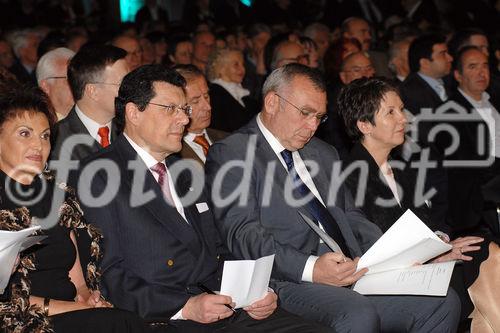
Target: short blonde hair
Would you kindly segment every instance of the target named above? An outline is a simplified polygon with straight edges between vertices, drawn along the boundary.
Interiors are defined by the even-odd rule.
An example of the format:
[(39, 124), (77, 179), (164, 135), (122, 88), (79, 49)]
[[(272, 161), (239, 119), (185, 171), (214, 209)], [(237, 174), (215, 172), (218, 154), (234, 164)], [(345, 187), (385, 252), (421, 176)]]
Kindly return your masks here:
[(209, 81), (211, 81), (220, 78), (220, 70), (223, 66), (227, 64), (227, 59), (231, 54), (235, 53), (243, 56), (241, 51), (234, 49), (229, 49), (218, 49), (211, 53), (208, 60), (206, 71), (207, 77)]

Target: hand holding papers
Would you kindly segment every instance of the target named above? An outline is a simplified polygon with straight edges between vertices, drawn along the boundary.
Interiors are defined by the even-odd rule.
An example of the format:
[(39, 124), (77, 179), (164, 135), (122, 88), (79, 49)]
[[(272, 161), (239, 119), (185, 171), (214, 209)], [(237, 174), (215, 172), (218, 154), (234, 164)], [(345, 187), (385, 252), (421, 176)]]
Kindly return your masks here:
[(247, 260), (225, 261), (224, 266), (220, 294), (231, 296), (232, 300), (236, 304), (235, 308), (240, 308), (245, 307), (264, 297), (267, 292), (272, 269), (274, 260), (274, 255), (270, 255), (256, 260)]
[(369, 269), (365, 276), (358, 281), (353, 289), (363, 294), (405, 294), (445, 296), (447, 291), (455, 261), (442, 263), (415, 266), (415, 264), (421, 264), (447, 251), (451, 250), (452, 246), (445, 243), (437, 236), (411, 211), (407, 210), (389, 229), (361, 258), (358, 264), (358, 270), (365, 268)]
[(0, 293), (3, 293), (5, 288), (7, 285), (15, 262), (17, 257), (18, 253), (31, 246), (39, 242), (39, 241), (45, 237), (42, 236), (28, 237), (41, 227), (36, 226), (17, 231), (8, 231), (0, 230)]

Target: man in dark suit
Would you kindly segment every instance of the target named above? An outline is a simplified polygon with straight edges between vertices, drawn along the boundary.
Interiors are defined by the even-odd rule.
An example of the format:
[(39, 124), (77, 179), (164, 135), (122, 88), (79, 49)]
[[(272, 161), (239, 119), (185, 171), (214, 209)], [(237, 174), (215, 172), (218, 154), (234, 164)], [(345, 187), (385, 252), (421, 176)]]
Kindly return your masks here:
[[(111, 146), (90, 159), (81, 174), (89, 188), (80, 195), (86, 218), (103, 231), (105, 254), (102, 261), (102, 291), (115, 306), (136, 312), (151, 323), (153, 329), (160, 332), (246, 332), (251, 330), (263, 332), (324, 332), (328, 330), (307, 323), (301, 319), (278, 309), (276, 293), (268, 292), (262, 299), (235, 313), (228, 306), (232, 301), (230, 296), (202, 293), (199, 282), (216, 291), (220, 287), (222, 255), (228, 253), (221, 244), (203, 190), (203, 182), (194, 182), (191, 173), (181, 171), (177, 162), (182, 163), (175, 153), (180, 150), (184, 127), (188, 124), (190, 111), (184, 93), (185, 81), (180, 74), (162, 65), (144, 65), (124, 77), (117, 99), (117, 116), (124, 125), (123, 132)], [(99, 200), (97, 205), (93, 196), (109, 186), (116, 187), (115, 195), (107, 200)], [(100, 163), (112, 165), (113, 173), (100, 168), (94, 175), (87, 171)], [(190, 192), (197, 193), (196, 197), (189, 198)]]
[(156, 22), (162, 22), (167, 23), (169, 20), (169, 16), (167, 11), (159, 6), (158, 5), (157, 0), (147, 0), (144, 5), (137, 13), (135, 17), (135, 21), (138, 31), (141, 32), (144, 27), (144, 25), (149, 23)]
[(192, 112), (190, 118), (190, 122), (183, 137), (182, 148), (180, 152), (181, 157), (195, 160), (203, 166), (205, 162), (209, 147), (215, 142), (227, 137), (228, 133), (214, 129), (209, 128), (211, 119), (211, 112), (210, 97), (207, 82), (202, 72), (195, 65), (178, 65), (173, 68), (186, 79), (186, 98), (188, 103), (192, 108)]
[(11, 73), (15, 75), (19, 82), (29, 84), (36, 85), (36, 77), (35, 70), (38, 59), (37, 50), (40, 40), (37, 34), (33, 31), (27, 29), (14, 32), (11, 37), (12, 48), (17, 60), (13, 64), (9, 69)]
[[(446, 104), (445, 114), (455, 115), (455, 121), (440, 120), (440, 124), (446, 123), (451, 126), (457, 131), (458, 137), (453, 138), (450, 134), (443, 132), (436, 136), (436, 145), (444, 155), (445, 161), (463, 161), (460, 165), (448, 166), (449, 200), (450, 207), (449, 214), (453, 231), (458, 235), (485, 230), (499, 235), (499, 227), (497, 209), (500, 203), (497, 193), (499, 192), (500, 139), (500, 108), (486, 91), (490, 82), (490, 75), (487, 56), (478, 48), (474, 46), (467, 46), (458, 51), (455, 62), (455, 68), (453, 73), (458, 85), (451, 94), (449, 100), (457, 104), (462, 110), (458, 110), (455, 105)], [(445, 149), (452, 145), (454, 139), (459, 140), (459, 144), (453, 152), (447, 154)], [(458, 121), (461, 111), (462, 115), (469, 118)], [(478, 163), (482, 165), (473, 165)]]
[(117, 95), (119, 86), (123, 77), (129, 72), (125, 59), (127, 52), (122, 49), (109, 45), (92, 45), (82, 48), (71, 60), (68, 67), (68, 80), (70, 88), (76, 103), (66, 118), (56, 124), (52, 138), (51, 160), (66, 159), (81, 160), (107, 146), (115, 139), (117, 132), (116, 125), (113, 120), (115, 113), (114, 100)]
[[(287, 310), (332, 327), (338, 332), (416, 331), (421, 332), (453, 332), (456, 328), (460, 308), (456, 294), (451, 290), (445, 298), (402, 296), (363, 296), (347, 288), (361, 277), (367, 270), (356, 271), (358, 259), (382, 234), (381, 230), (366, 218), (354, 205), (351, 195), (341, 182), (337, 152), (333, 147), (312, 136), (326, 113), (326, 99), (325, 84), (320, 74), (303, 65), (289, 64), (272, 72), (263, 86), (264, 105), (261, 113), (246, 126), (211, 147), (206, 163), (207, 189), (211, 191), (212, 205), (218, 226), (235, 257), (249, 259), (275, 253), (275, 265), (272, 276), (274, 289), (280, 297), (281, 305)], [(337, 243), (337, 252), (330, 252), (316, 234), (299, 216), (299, 211), (315, 220), (324, 231), (324, 235)]]

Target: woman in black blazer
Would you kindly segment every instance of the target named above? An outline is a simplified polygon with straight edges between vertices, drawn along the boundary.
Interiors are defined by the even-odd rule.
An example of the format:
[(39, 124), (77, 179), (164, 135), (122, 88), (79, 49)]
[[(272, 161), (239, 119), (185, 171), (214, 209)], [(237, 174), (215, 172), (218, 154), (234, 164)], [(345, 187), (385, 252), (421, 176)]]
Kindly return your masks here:
[(239, 50), (223, 49), (214, 51), (210, 57), (207, 66), (207, 76), (210, 83), (209, 91), (212, 109), (212, 115), (211, 128), (228, 132), (232, 132), (238, 129), (247, 123), (255, 116), (258, 111), (257, 102), (250, 97), (250, 92), (242, 87), (241, 83), (245, 75), (245, 70), (243, 62), (243, 55)]
[[(417, 173), (405, 163), (396, 160), (398, 148), (401, 148), (405, 140), (405, 130), (407, 123), (403, 105), (397, 89), (389, 80), (378, 78), (361, 78), (342, 88), (338, 100), (338, 109), (345, 123), (348, 135), (356, 142), (347, 160), (345, 171), (353, 167), (355, 163), (363, 164), (368, 172), (365, 179), (359, 170), (350, 173), (346, 180), (347, 185), (354, 197), (359, 191), (361, 198), (355, 202), (364, 212), (369, 220), (378, 225), (384, 233), (406, 210), (410, 209), (442, 239), (454, 246), (451, 251), (434, 259), (434, 263), (452, 260), (461, 260), (465, 262), (464, 268), (466, 284), (476, 307), (473, 315), (476, 320), (475, 324), (479, 326), (487, 311), (489, 316), (484, 322), (491, 322), (491, 318), (498, 318), (500, 307), (500, 296), (497, 301), (491, 301), (491, 295), (498, 293), (493, 286), (500, 273), (500, 267), (490, 264), (500, 259), (500, 251), (496, 242), (492, 241), (487, 245), (479, 247), (484, 238), (472, 236), (461, 237), (451, 241), (446, 234), (442, 232), (443, 223), (439, 225), (429, 225), (428, 203), (419, 199), (417, 188)], [(478, 272), (481, 264), (481, 276)]]

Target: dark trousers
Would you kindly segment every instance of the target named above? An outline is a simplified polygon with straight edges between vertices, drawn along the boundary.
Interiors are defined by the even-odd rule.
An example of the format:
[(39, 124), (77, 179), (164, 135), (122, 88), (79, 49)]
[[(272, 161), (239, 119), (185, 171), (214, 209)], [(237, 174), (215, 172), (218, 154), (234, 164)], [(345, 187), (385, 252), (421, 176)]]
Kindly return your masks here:
[(332, 328), (323, 327), (319, 324), (311, 322), (278, 308), (272, 315), (265, 319), (261, 320), (256, 320), (252, 318), (243, 310), (239, 310), (232, 317), (209, 324), (202, 324), (187, 320), (177, 320), (169, 322), (169, 324), (164, 326), (160, 325), (151, 328), (154, 333), (169, 333), (180, 332), (185, 333), (232, 332), (244, 333), (249, 332), (264, 332), (283, 333), (287, 332), (294, 333), (312, 333), (335, 332)]

